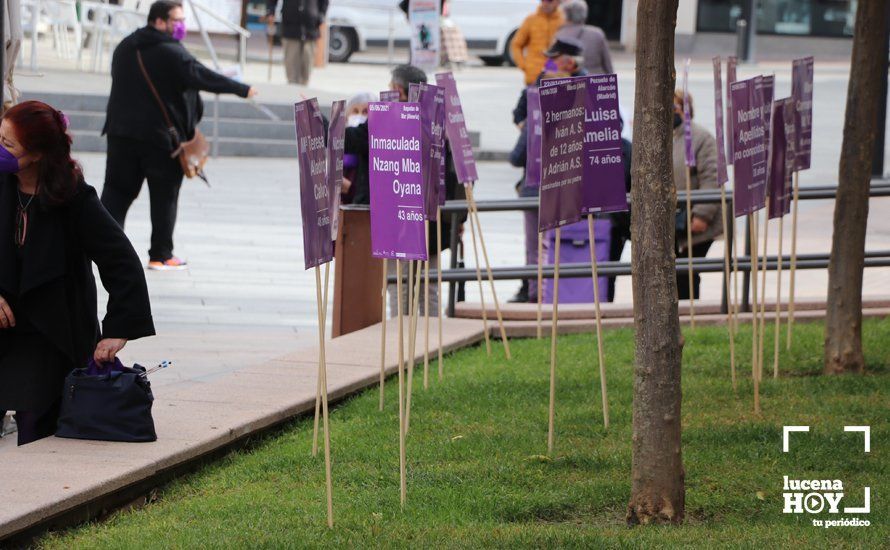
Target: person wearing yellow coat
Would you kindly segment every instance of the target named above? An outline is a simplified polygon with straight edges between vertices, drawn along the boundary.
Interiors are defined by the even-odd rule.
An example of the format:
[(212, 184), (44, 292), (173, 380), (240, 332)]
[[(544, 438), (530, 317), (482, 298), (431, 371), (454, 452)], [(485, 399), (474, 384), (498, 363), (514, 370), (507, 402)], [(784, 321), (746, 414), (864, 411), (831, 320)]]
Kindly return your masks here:
[(544, 54), (553, 41), (557, 31), (564, 23), (564, 15), (559, 8), (560, 0), (542, 0), (537, 10), (526, 18), (514, 36), (510, 47), (513, 60), (524, 73), (526, 85), (533, 84), (543, 69), (547, 59)]

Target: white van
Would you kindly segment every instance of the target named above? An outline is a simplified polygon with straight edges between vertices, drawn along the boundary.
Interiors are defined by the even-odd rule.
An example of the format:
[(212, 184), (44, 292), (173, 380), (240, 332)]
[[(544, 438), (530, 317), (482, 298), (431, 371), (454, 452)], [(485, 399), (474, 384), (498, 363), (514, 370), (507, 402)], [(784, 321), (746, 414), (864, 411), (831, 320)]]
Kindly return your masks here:
[[(330, 29), (329, 60), (336, 62), (346, 62), (355, 51), (362, 51), (371, 46), (387, 46), (391, 34), (397, 46), (407, 45), (409, 40), (409, 28), (405, 14), (398, 7), (398, 0), (331, 0), (326, 17)], [(480, 56), (485, 62), (497, 64), (505, 60), (510, 62), (509, 45), (513, 35), (526, 17), (538, 8), (539, 0), (448, 0), (450, 17), (465, 37), (470, 53)]]

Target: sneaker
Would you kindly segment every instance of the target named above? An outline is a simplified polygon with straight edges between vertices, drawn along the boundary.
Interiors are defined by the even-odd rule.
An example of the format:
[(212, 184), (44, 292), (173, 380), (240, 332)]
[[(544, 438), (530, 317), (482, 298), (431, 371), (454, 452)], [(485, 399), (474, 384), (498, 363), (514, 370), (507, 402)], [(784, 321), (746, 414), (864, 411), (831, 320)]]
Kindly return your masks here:
[(147, 269), (161, 271), (180, 271), (187, 270), (188, 266), (187, 262), (174, 256), (164, 261), (158, 261), (154, 260), (148, 262)]

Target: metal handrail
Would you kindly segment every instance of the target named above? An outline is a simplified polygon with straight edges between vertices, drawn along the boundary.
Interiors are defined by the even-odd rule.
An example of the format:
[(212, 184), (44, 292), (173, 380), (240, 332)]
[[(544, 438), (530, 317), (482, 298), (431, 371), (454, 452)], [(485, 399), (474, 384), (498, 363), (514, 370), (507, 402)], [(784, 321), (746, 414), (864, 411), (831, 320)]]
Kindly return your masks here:
[[(443, 281), (449, 281), (448, 315), (453, 317), (456, 303), (456, 284), (464, 280), (452, 280), (449, 272), (457, 273), (458, 217), (469, 210), (467, 201), (447, 201), (441, 209), (442, 214), (451, 216), (451, 232), (450, 233), (451, 255), (449, 270), (443, 270)], [(538, 209), (538, 197), (476, 201), (477, 210), (481, 212), (527, 211)], [(799, 189), (799, 200), (823, 200), (836, 198), (837, 186), (814, 186)], [(720, 190), (695, 190), (690, 193), (690, 201), (692, 204), (716, 203), (721, 202)], [(509, 268), (516, 271), (510, 272), (513, 276), (506, 276), (505, 268), (500, 268), (502, 279), (521, 279), (536, 277), (538, 268), (532, 266), (529, 273), (526, 267)], [(879, 180), (872, 183), (870, 187), (870, 197), (890, 197), (890, 182)], [(745, 274), (744, 290), (742, 299), (743, 309), (748, 310), (748, 278), (750, 277), (750, 269), (742, 269), (741, 257), (739, 258), (739, 270)], [(630, 264), (625, 263), (625, 270), (609, 274), (601, 270), (602, 275), (631, 275)], [(677, 190), (677, 205), (686, 204), (686, 190)], [(722, 286), (722, 300), (724, 310), (728, 300), (725, 281)], [(730, 233), (727, 237), (730, 241), (735, 230), (735, 223), (727, 225)], [(720, 268), (702, 272), (724, 272), (722, 257), (719, 261)], [(746, 231), (746, 253), (750, 250), (750, 231)], [(771, 264), (768, 261), (766, 269), (771, 270), (778, 268), (775, 261)], [(727, 194), (728, 208), (732, 208), (732, 193)], [(577, 276), (591, 276), (591, 268)], [(678, 262), (678, 270), (687, 273), (688, 267), (680, 267), (680, 262)], [(807, 267), (814, 269), (827, 267), (827, 261), (819, 264), (821, 267)], [(607, 264), (614, 264), (615, 262), (603, 262), (598, 264), (606, 269)], [(693, 260), (693, 270), (698, 271), (698, 264)], [(872, 263), (879, 260), (866, 254)], [(630, 194), (627, 194), (628, 205), (632, 203)], [(561, 265), (560, 275), (564, 276)], [(607, 265), (612, 270), (614, 265)]]

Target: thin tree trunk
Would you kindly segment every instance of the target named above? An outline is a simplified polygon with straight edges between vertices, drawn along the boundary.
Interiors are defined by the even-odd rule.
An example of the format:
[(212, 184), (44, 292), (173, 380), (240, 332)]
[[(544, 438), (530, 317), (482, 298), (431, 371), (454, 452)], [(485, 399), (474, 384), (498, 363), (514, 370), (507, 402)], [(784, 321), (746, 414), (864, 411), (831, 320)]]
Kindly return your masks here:
[(632, 254), (635, 331), (635, 367), (634, 372), (632, 490), (626, 518), (628, 524), (680, 523), (684, 516), (685, 489), (681, 449), (681, 351), (674, 246), (674, 213), (676, 209), (676, 193), (672, 171), (672, 140), (673, 92), (675, 84), (674, 57), (674, 33), (678, 0), (639, 0), (637, 23), (636, 83), (633, 161), (632, 216)]
[(835, 374), (865, 371), (861, 340), (863, 270), (873, 150), (879, 107), (881, 80), (888, 77), (882, 70), (882, 57), (886, 59), (887, 6), (885, 0), (859, 0), (857, 11), (839, 171), (839, 180), (835, 207), (833, 236), (829, 272), (824, 355), (824, 374)]

